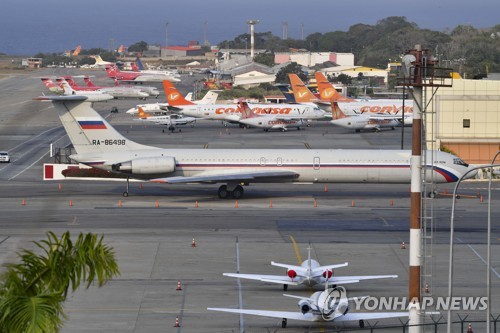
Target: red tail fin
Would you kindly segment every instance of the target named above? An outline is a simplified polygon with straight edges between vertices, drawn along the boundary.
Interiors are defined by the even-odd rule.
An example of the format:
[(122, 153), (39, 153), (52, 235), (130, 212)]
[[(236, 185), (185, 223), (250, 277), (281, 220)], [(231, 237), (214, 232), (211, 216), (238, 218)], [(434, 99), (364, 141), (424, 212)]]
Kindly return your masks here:
[(86, 76), (84, 77), (84, 81), (88, 87), (95, 87), (94, 83), (90, 80), (90, 77)]
[(106, 72), (108, 77), (112, 77), (117, 76), (115, 75), (119, 72), (117, 68), (118, 67), (113, 66), (107, 66), (106, 68)]
[(295, 101), (298, 103), (311, 102), (312, 100), (316, 100), (316, 98), (313, 93), (309, 90), (301, 79), (295, 74), (289, 74), (289, 78), (292, 88), (293, 94), (294, 92)]
[(139, 70), (139, 68), (138, 68), (136, 63), (134, 62), (131, 63), (132, 70), (138, 72)]
[(257, 117), (257, 115), (253, 113), (251, 109), (248, 104), (248, 102), (244, 100), (240, 100), (238, 103), (238, 109), (241, 114), (243, 119), (252, 118)]
[(355, 100), (347, 97), (342, 96), (333, 86), (321, 72), (316, 72), (315, 75), (318, 86), (318, 89), (320, 93), (320, 99), (323, 101), (330, 101), (351, 102)]
[(193, 103), (185, 99), (183, 95), (178, 91), (170, 81), (164, 79), (163, 84), (168, 104), (172, 106), (194, 105), (196, 103)]

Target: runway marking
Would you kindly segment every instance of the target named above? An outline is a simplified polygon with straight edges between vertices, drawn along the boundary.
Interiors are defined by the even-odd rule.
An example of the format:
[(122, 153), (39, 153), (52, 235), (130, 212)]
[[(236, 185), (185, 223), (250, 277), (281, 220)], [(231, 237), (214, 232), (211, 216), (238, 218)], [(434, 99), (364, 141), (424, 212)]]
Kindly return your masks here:
[(48, 152), (44, 154), (40, 157), (40, 158), (24, 169), (14, 176), (8, 179), (9, 181), (15, 178), (23, 173), (28, 169), (30, 168), (44, 158), (48, 153)]
[(1, 239), (0, 243), (1, 244), (7, 240), (7, 238), (8, 240), (10, 236), (5, 237), (2, 241)]
[(293, 236), (291, 235), (290, 234), (290, 238), (292, 242), (296, 256), (298, 260), (300, 266), (302, 263), (302, 259), (299, 251), (298, 248), (297, 244)]
[[(486, 260), (484, 260), (474, 248), (469, 244), (466, 245), (480, 258), (480, 259), (486, 266), (487, 264)], [(490, 269), (500, 280), (500, 274), (492, 267), (490, 267)]]
[[(242, 291), (241, 282), (240, 278), (237, 278), (238, 292), (239, 308), (241, 309), (243, 308)], [(236, 257), (237, 273), (240, 273), (240, 263), (239, 244), (239, 240), (237, 236), (236, 238)], [(240, 321), (239, 319), (240, 327), (240, 333), (244, 333), (244, 319), (243, 314), (240, 313)]]
[(9, 151), (12, 151), (25, 144), (33, 140), (46, 133), (47, 132), (60, 128), (62, 126), (58, 126), (58, 127), (48, 129), (41, 133), (33, 137), (26, 141), (25, 141), (10, 149)]
[(20, 102), (19, 102), (7, 105), (10, 106), (14, 106), (27, 103), (31, 101), (32, 100), (28, 100)]
[(378, 216), (383, 222), (385, 227), (390, 227), (393, 226), (389, 224), (387, 220), (380, 216)]

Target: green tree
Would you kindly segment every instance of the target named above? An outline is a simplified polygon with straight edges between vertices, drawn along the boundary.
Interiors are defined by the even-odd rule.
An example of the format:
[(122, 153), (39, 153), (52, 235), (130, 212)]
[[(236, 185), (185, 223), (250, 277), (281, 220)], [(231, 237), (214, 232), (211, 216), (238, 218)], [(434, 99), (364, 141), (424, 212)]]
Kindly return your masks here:
[(297, 62), (293, 62), (288, 65), (280, 69), (278, 73), (276, 74), (276, 78), (275, 82), (278, 83), (289, 83), (288, 73), (294, 73), (298, 75), (301, 79), (301, 80), (305, 81), (307, 80), (307, 76), (302, 70), (302, 66), (296, 63)]
[(254, 62), (260, 63), (270, 67), (274, 66), (274, 53), (261, 53), (254, 56)]
[(69, 230), (59, 237), (51, 232), (47, 233), (47, 239), (34, 243), (41, 253), (36, 253), (29, 250), (22, 250), (18, 255), (21, 263), (6, 265), (7, 269), (0, 282), (0, 332), (23, 332), (27, 333), (50, 332), (58, 332), (65, 318), (63, 303), (66, 299), (69, 288), (74, 291), (84, 282), (87, 289), (94, 281), (100, 287), (114, 276), (119, 275), (119, 272), (113, 249), (102, 242), (103, 238), (91, 233), (85, 234), (80, 233), (76, 240), (72, 241)]
[(144, 52), (148, 47), (148, 43), (144, 41), (140, 41), (129, 46), (128, 49), (129, 52)]

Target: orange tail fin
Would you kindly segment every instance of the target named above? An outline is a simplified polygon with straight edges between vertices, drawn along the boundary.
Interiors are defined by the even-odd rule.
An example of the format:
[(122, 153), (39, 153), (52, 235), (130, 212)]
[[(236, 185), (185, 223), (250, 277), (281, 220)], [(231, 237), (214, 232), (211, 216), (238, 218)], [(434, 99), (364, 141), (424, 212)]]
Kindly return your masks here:
[(143, 108), (139, 106), (138, 109), (138, 117), (142, 119), (143, 119), (148, 117), (146, 113), (144, 112)]
[(333, 86), (321, 72), (316, 72), (315, 75), (318, 86), (318, 89), (320, 93), (320, 99), (323, 101), (329, 101), (334, 100), (332, 101), (349, 102), (354, 101), (353, 99), (346, 97), (342, 96)]
[(295, 74), (289, 74), (289, 78), (292, 88), (293, 93), (295, 98), (295, 101), (298, 103), (310, 102), (317, 99), (314, 95), (306, 86), (300, 78)]
[(349, 117), (338, 107), (337, 102), (336, 102), (332, 100), (331, 102), (332, 118), (334, 120), (346, 118)]
[(172, 106), (194, 105), (195, 104), (185, 99), (183, 95), (178, 91), (170, 81), (164, 79), (163, 84), (168, 104)]

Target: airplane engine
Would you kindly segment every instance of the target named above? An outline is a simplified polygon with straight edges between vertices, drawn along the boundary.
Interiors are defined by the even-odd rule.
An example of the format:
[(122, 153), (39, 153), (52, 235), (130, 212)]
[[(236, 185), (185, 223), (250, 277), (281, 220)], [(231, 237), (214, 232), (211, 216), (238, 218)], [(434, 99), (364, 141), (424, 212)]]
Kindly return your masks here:
[(292, 279), (294, 279), (297, 275), (297, 274), (293, 269), (292, 271), (291, 269), (287, 271), (287, 275)]
[(333, 275), (333, 270), (325, 270), (322, 275), (323, 275), (323, 277), (328, 279), (332, 277)]
[(155, 174), (170, 173), (175, 171), (175, 158), (166, 156), (167, 157), (147, 157), (134, 159), (129, 161), (115, 164), (112, 165), (112, 170), (122, 172), (134, 174)]
[(310, 301), (304, 300), (300, 300), (302, 301), (299, 301), (298, 305), (302, 314), (305, 314), (311, 311), (311, 306), (309, 302)]

